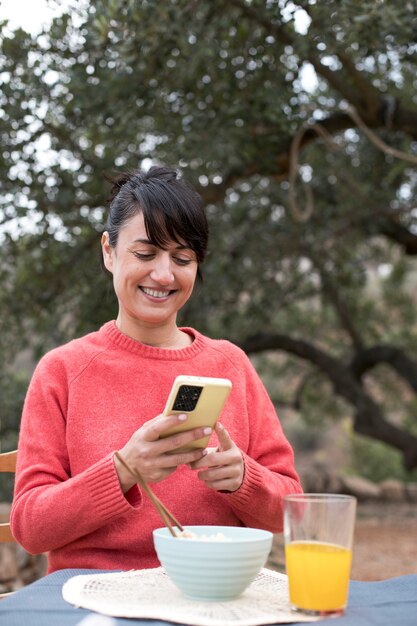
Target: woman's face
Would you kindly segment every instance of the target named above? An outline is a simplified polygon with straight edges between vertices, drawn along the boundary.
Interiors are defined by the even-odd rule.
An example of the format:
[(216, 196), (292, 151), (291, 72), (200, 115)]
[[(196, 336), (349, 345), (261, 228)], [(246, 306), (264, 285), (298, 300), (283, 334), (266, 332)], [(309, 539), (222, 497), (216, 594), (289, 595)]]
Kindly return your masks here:
[(102, 235), (102, 250), (105, 267), (113, 274), (113, 284), (119, 304), (118, 326), (120, 330), (133, 337), (137, 336), (137, 328), (146, 328), (165, 327), (176, 324), (177, 313), (191, 296), (197, 273), (197, 262), (195, 254), (192, 250), (173, 241), (164, 250), (155, 246), (148, 239), (142, 213), (138, 213), (124, 224), (119, 233), (117, 245), (113, 248), (109, 243), (108, 232)]

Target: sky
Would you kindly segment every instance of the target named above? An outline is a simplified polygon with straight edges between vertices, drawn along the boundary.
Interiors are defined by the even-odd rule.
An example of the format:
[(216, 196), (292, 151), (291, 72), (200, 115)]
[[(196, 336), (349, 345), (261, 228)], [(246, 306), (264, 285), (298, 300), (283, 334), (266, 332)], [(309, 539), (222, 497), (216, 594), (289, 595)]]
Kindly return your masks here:
[[(55, 7), (55, 9), (49, 2), (49, 7), (46, 0), (0, 0), (0, 20), (9, 19), (11, 28), (21, 27), (26, 31), (35, 34), (40, 31), (43, 25), (48, 23), (56, 16), (63, 12)], [(64, 8), (67, 2), (61, 2)]]

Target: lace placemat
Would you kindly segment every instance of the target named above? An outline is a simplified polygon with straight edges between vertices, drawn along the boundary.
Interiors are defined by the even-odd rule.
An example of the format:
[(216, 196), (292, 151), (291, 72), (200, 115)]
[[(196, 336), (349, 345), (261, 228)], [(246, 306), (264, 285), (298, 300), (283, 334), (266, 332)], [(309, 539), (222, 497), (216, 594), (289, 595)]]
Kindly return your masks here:
[(71, 604), (115, 617), (145, 618), (162, 620), (195, 626), (256, 626), (267, 624), (315, 621), (319, 618), (294, 614), (289, 607), (287, 576), (264, 568), (253, 582), (239, 598), (225, 602), (206, 602), (187, 600), (179, 591), (161, 568), (138, 570), (126, 572), (74, 576), (63, 585), (62, 594), (64, 599)]

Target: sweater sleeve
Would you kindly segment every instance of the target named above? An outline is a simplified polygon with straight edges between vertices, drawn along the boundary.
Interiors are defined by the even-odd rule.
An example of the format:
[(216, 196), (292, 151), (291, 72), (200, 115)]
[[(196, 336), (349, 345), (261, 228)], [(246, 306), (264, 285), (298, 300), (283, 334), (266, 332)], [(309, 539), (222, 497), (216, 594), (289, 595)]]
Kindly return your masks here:
[(242, 452), (244, 463), (244, 481), (237, 491), (227, 494), (222, 494), (241, 521), (248, 526), (262, 528), (276, 533), (282, 531), (283, 523), (283, 498), (286, 494), (303, 492), (295, 467), (293, 450), (283, 431), (273, 404), (263, 384), (251, 363), (245, 354), (243, 363), (246, 379), (246, 400), (249, 424), (250, 440), (247, 452)]
[(41, 553), (56, 549), (92, 532), (141, 504), (140, 491), (135, 487), (124, 497), (113, 462), (113, 452), (86, 464), (84, 470), (73, 474), (66, 444), (66, 409), (68, 398), (68, 383), (65, 365), (48, 355), (40, 361), (31, 381), (25, 401), (22, 417), (18, 448), (18, 460), (11, 518), (12, 532), (19, 543), (30, 553)]

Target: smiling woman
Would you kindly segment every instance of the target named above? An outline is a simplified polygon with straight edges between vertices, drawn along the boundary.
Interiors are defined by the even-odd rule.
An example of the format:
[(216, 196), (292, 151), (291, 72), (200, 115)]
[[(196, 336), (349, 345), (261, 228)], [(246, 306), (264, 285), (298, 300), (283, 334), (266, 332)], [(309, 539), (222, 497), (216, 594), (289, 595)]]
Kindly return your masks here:
[(113, 186), (110, 198), (110, 211), (107, 230), (102, 237), (103, 262), (106, 269), (113, 274), (113, 283), (119, 306), (117, 322), (118, 328), (127, 335), (149, 345), (177, 348), (191, 343), (190, 336), (177, 328), (176, 323), (177, 314), (191, 296), (200, 264), (204, 261), (208, 240), (208, 225), (200, 197), (182, 181), (178, 180), (175, 172), (167, 168), (152, 167), (148, 173), (138, 172), (120, 175), (113, 179)]
[[(251, 526), (279, 533), (282, 527), (283, 495), (302, 491), (294, 465), (293, 451), (283, 433), (272, 402), (246, 354), (229, 341), (209, 339), (191, 327), (177, 327), (177, 314), (191, 296), (208, 248), (208, 226), (200, 196), (169, 167), (153, 167), (148, 170), (117, 175), (112, 181), (107, 227), (101, 239), (104, 266), (112, 276), (118, 307), (117, 319), (108, 322), (97, 331), (50, 351), (38, 364), (28, 390), (21, 423), (15, 493), (11, 518), (13, 535), (31, 553), (48, 552), (49, 571), (71, 567), (129, 570), (159, 565), (152, 539), (153, 530), (160, 525), (158, 514), (135, 478), (140, 474), (146, 483), (155, 483), (154, 492), (184, 525)], [(213, 433), (209, 414), (206, 423), (171, 435), (171, 429), (187, 423), (187, 413), (164, 415), (164, 407), (174, 380), (180, 375), (228, 379), (233, 386)], [(189, 444), (211, 436), (210, 447), (200, 448)]]

